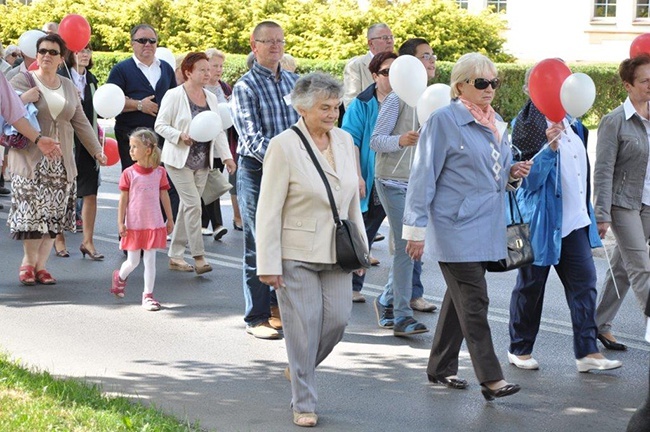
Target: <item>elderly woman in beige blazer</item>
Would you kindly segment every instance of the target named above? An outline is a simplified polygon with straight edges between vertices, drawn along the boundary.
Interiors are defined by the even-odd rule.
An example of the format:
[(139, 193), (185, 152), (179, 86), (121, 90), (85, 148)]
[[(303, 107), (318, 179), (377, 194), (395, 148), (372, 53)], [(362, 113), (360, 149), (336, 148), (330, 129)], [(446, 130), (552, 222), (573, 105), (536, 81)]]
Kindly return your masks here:
[[(155, 124), (155, 131), (165, 139), (161, 159), (181, 199), (168, 253), (169, 259), (169, 269), (179, 271), (194, 271), (199, 275), (213, 270), (204, 257), (204, 246), (201, 229), (201, 197), (215, 156), (221, 159), (230, 174), (237, 170), (228, 145), (226, 133), (222, 130), (212, 142), (197, 142), (190, 138), (188, 133), (192, 119), (201, 112), (210, 110), (218, 113), (218, 100), (214, 94), (204, 89), (210, 78), (209, 62), (204, 52), (193, 52), (185, 57), (180, 68), (185, 80), (182, 85), (168, 91), (162, 100)], [(193, 267), (183, 259), (187, 243), (196, 263)]]
[(89, 153), (102, 164), (106, 164), (106, 157), (103, 153), (97, 135), (85, 115), (75, 85), (68, 79), (56, 74), (66, 52), (65, 42), (58, 34), (50, 34), (37, 40), (37, 56), (38, 68), (32, 72), (18, 73), (10, 83), (21, 94), (20, 98), (25, 104), (34, 103), (38, 111), (37, 118), (42, 134), (52, 137), (60, 143), (61, 158), (52, 159), (45, 156), (38, 147), (40, 135), (24, 149), (10, 149), (8, 157), (8, 165), (12, 175), (12, 204), (7, 223), (13, 238), (23, 241), (24, 254), (19, 272), (19, 281), (26, 285), (42, 284), (49, 285), (56, 283), (56, 279), (45, 269), (56, 235), (66, 230), (75, 231), (76, 169), (73, 149), (75, 132)]
[[(291, 380), (293, 420), (298, 426), (315, 426), (317, 422), (316, 408), (315, 369), (327, 356), (341, 339), (351, 313), (351, 274), (344, 272), (336, 262), (335, 249), (335, 225), (325, 186), (303, 143), (295, 131), (289, 129), (272, 139), (266, 152), (257, 215), (257, 273), (261, 281), (277, 290), (289, 362), (285, 375)], [(349, 134), (335, 126), (338, 120), (342, 85), (329, 75), (314, 72), (299, 79), (291, 95), (292, 105), (302, 117), (296, 125), (306, 137), (328, 179), (341, 218), (351, 220), (361, 231), (364, 227), (359, 202), (358, 180), (353, 140)]]

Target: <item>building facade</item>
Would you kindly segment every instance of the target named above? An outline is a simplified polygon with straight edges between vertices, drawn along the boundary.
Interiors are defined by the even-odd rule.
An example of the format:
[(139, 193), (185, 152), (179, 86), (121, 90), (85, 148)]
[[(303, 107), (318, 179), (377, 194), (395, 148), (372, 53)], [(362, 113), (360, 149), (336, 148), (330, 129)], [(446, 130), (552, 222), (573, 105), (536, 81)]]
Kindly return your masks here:
[(479, 12), (485, 8), (490, 7), (504, 14), (508, 27), (505, 36), (507, 40), (506, 50), (522, 62), (535, 62), (545, 58), (558, 57), (568, 62), (618, 63), (629, 56), (629, 47), (634, 38), (641, 34), (650, 32), (650, 0), (476, 0), (455, 0), (459, 5), (471, 12)]

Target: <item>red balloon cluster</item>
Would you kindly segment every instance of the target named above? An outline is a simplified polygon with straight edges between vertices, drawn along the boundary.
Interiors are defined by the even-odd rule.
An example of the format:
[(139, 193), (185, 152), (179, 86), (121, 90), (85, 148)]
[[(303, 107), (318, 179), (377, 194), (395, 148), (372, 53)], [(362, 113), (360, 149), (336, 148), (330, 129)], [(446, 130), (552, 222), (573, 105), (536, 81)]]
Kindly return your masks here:
[(650, 33), (646, 33), (636, 37), (631, 44), (630, 49), (630, 58), (633, 58), (643, 53), (650, 54)]
[(115, 139), (107, 137), (105, 140), (104, 149), (104, 153), (107, 157), (107, 166), (112, 166), (118, 163), (120, 159), (117, 142)]
[(63, 18), (59, 25), (58, 33), (62, 37), (66, 44), (68, 49), (74, 52), (78, 52), (84, 49), (89, 44), (91, 33), (91, 29), (87, 20), (82, 16), (75, 14), (69, 14)]
[(537, 108), (550, 120), (554, 122), (560, 122), (566, 116), (566, 112), (562, 104), (560, 94), (562, 86), (566, 78), (571, 75), (570, 69), (561, 61), (557, 59), (545, 59), (534, 66), (529, 78), (529, 93), (532, 101)]

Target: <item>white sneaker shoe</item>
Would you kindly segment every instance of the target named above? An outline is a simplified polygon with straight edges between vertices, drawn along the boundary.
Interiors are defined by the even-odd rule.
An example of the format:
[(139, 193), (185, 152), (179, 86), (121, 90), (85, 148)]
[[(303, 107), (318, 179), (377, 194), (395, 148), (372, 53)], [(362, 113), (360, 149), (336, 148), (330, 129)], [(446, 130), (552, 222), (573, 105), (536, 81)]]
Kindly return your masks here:
[(578, 371), (582, 373), (588, 372), (592, 370), (609, 370), (619, 368), (622, 366), (622, 362), (618, 360), (609, 360), (605, 358), (599, 359), (600, 358), (584, 357), (580, 359), (576, 359), (576, 363)]
[(202, 235), (205, 236), (209, 236), (213, 235), (213, 231), (208, 228), (202, 228)]
[(530, 370), (535, 370), (539, 369), (539, 365), (537, 361), (533, 358), (526, 359), (522, 359), (515, 355), (508, 352), (508, 359), (510, 364), (512, 364), (521, 369)]

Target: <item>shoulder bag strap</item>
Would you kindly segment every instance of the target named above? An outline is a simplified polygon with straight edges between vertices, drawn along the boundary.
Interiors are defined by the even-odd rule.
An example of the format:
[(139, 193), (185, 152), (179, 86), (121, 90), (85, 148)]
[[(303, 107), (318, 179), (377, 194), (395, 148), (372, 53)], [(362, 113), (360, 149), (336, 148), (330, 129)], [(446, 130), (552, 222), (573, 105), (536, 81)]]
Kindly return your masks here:
[[(512, 191), (508, 191), (509, 198), (510, 212), (511, 216), (511, 220), (513, 224), (519, 223), (523, 223), (523, 218), (520, 211), (516, 197), (516, 192)], [(519, 219), (518, 223), (515, 217), (517, 215), (518, 215)], [(516, 215), (515, 214), (513, 210), (516, 208)], [(514, 209), (513, 208), (513, 202), (514, 204)]]
[(319, 174), (325, 185), (334, 219), (337, 226), (340, 224), (340, 219), (335, 203), (334, 199), (329, 182), (326, 177), (324, 172), (317, 159), (311, 147), (303, 133), (295, 125), (290, 128), (299, 136), (303, 143)]
[(21, 72), (24, 74), (30, 85), (30, 87), (36, 87), (36, 84), (33, 77), (32, 76), (29, 72), (30, 71), (24, 71), (26, 72)]

